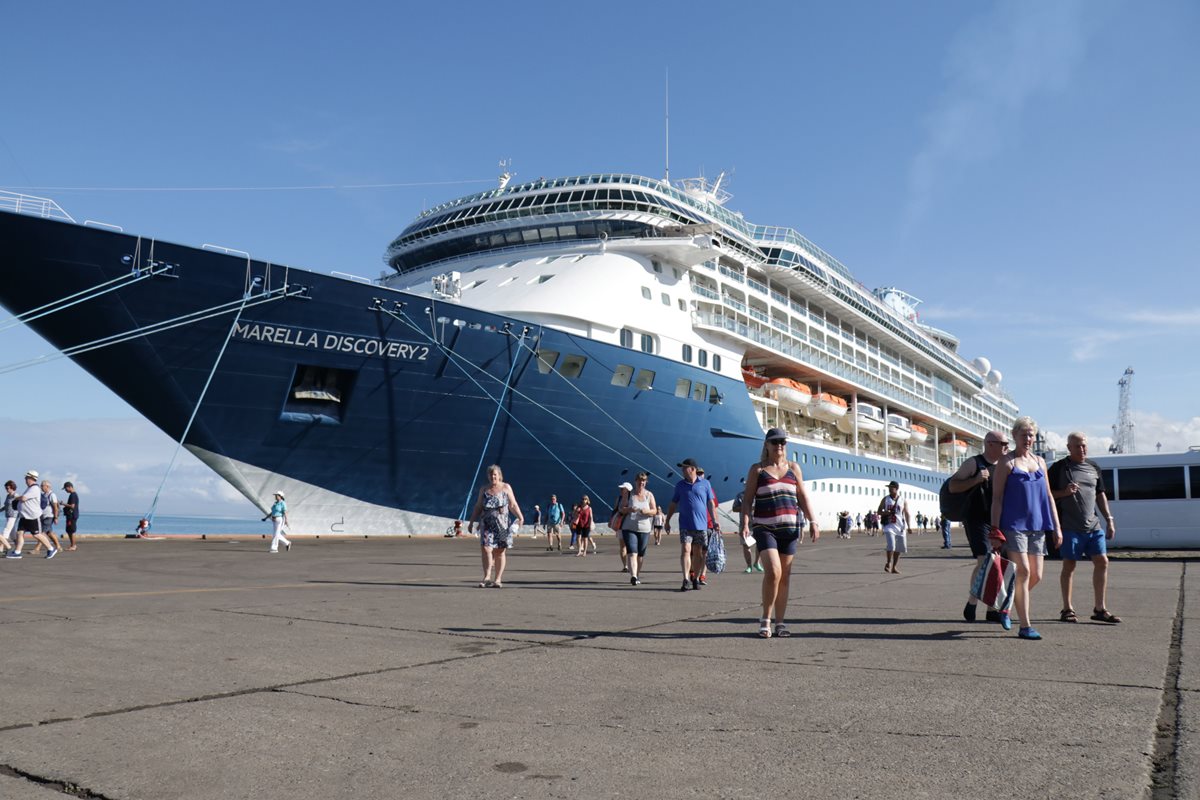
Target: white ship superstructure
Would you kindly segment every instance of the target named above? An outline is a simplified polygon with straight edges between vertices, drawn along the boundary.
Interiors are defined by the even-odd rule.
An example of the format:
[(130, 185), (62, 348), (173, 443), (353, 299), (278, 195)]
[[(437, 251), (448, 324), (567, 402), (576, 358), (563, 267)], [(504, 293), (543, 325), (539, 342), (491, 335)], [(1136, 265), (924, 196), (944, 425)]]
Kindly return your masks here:
[[(956, 337), (918, 322), (915, 297), (894, 287), (869, 291), (836, 259), (792, 229), (751, 224), (725, 207), (729, 194), (699, 178), (676, 185), (634, 175), (600, 174), (508, 185), (431, 208), (393, 242), (385, 257), (398, 272), (385, 283), (441, 300), (516, 317), (601, 341), (705, 367), (724, 376), (744, 378), (761, 427), (784, 426), (797, 441), (939, 471), (952, 469), (966, 453), (980, 450), (983, 435), (992, 428), (1007, 429), (1017, 414), (1017, 405), (1000, 387), (1000, 375), (983, 358), (970, 362), (958, 354)], [(675, 391), (706, 396), (711, 387), (692, 385)]]

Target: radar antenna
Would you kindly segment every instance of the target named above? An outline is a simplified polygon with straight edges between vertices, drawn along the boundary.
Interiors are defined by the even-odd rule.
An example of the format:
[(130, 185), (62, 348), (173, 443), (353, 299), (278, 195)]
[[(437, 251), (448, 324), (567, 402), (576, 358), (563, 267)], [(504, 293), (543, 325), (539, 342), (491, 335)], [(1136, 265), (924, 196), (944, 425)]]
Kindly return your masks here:
[(516, 173), (509, 170), (513, 160), (510, 158), (499, 161), (499, 166), (501, 173), (498, 178), (499, 188), (504, 189), (515, 175)]
[(1134, 424), (1132, 420), (1131, 403), (1133, 370), (1131, 366), (1124, 371), (1122, 378), (1118, 381), (1119, 393), (1118, 420), (1113, 426), (1114, 438), (1109, 452), (1130, 454), (1135, 452)]

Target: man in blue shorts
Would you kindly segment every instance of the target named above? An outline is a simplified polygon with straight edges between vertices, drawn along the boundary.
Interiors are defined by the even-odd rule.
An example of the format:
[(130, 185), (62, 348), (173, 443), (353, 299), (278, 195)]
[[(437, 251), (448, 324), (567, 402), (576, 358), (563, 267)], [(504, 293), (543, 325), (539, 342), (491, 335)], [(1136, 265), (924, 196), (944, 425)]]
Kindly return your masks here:
[(551, 495), (547, 510), (545, 529), (547, 546), (545, 551), (552, 551), (554, 542), (557, 541), (557, 551), (562, 552), (560, 529), (565, 517), (565, 510), (563, 506), (557, 499), (556, 495)]
[[(709, 518), (716, 519), (717, 510), (713, 502), (714, 492), (709, 482), (699, 476), (696, 461), (688, 458), (678, 464), (682, 471), (683, 479), (676, 484), (673, 497), (666, 511), (665, 531), (669, 533), (671, 528), (671, 520), (677, 509), (680, 513), (679, 530), (681, 545), (681, 567), (683, 579), (680, 591), (697, 590), (702, 586), (698, 578), (704, 566), (706, 538)], [(689, 573), (696, 576), (689, 579)]]
[[(1093, 576), (1094, 600), (1092, 620), (1108, 623), (1118, 623), (1122, 621), (1107, 610), (1106, 601), (1108, 563), (1106, 542), (1115, 536), (1115, 523), (1109, 508), (1102, 474), (1099, 465), (1087, 458), (1088, 444), (1086, 434), (1072, 431), (1067, 438), (1068, 457), (1054, 463), (1049, 469), (1049, 485), (1056, 504), (1064, 536), (1061, 550), (1063, 565), (1060, 580), (1063, 602), (1060, 618), (1063, 622), (1078, 622), (1072, 603), (1072, 585), (1076, 562), (1089, 558), (1094, 565)], [(1103, 531), (1100, 524), (1101, 516), (1105, 522)]]

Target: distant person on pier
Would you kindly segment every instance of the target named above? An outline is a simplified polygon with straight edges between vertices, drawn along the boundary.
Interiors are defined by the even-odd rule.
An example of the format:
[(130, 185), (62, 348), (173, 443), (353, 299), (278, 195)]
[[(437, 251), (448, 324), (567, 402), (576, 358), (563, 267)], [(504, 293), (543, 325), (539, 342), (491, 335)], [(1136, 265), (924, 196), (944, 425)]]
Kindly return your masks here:
[(579, 503), (574, 504), (569, 518), (567, 522), (571, 535), (568, 549), (574, 552), (577, 548), (578, 538), (578, 527), (577, 523), (581, 507)]
[(5, 523), (0, 543), (2, 550), (6, 552), (14, 549), (14, 541), (12, 537), (16, 530), (19, 516), (19, 497), (16, 493), (16, 485), (14, 481), (10, 480), (5, 482), (6, 496), (4, 501)]
[(46, 559), (54, 558), (58, 552), (48, 536), (41, 529), (42, 501), (42, 492), (38, 484), (39, 473), (31, 469), (25, 476), (26, 489), (19, 497), (18, 519), (14, 547), (7, 553), (6, 558), (21, 559), (25, 535), (30, 534), (41, 544), (47, 548)]
[[(967, 586), (972, 586), (977, 572), (981, 567), (983, 558), (989, 551), (988, 539), (990, 532), (990, 526), (993, 479), (996, 464), (1009, 448), (1008, 436), (1000, 431), (990, 431), (985, 435), (982, 453), (964, 462), (950, 479), (949, 491), (958, 494), (970, 492), (964, 511), (963, 526), (972, 554), (977, 560)], [(969, 622), (975, 622), (977, 609), (977, 599), (969, 594), (962, 616)], [(987, 621), (1000, 621), (1000, 613), (990, 608), (986, 613)]]
[[(1052, 533), (1056, 546), (1062, 542), (1061, 526), (1056, 508), (1050, 496), (1046, 465), (1043, 459), (1031, 451), (1037, 432), (1037, 423), (1027, 415), (1017, 418), (1012, 431), (1013, 451), (999, 460), (993, 482), (993, 498), (991, 512), (991, 540), (994, 544), (1003, 543), (1007, 555), (1016, 565), (1013, 605), (1020, 622), (1018, 637), (1035, 641), (1043, 637), (1032, 625), (1030, 593), (1042, 578), (1048, 532)], [(1011, 628), (1009, 613), (1001, 612), (1001, 625), (1007, 630)]]
[(482, 557), (483, 577), (478, 588), (503, 588), (503, 574), (505, 569), (507, 549), (511, 546), (514, 529), (524, 523), (523, 517), (511, 486), (504, 482), (501, 469), (497, 464), (487, 467), (487, 484), (481, 488), (468, 523), (468, 533), (472, 533), (478, 521)]
[(705, 564), (705, 548), (709, 519), (715, 519), (716, 513), (713, 503), (713, 491), (708, 481), (700, 477), (698, 467), (694, 459), (688, 458), (676, 465), (682, 470), (683, 478), (676, 484), (673, 497), (667, 508), (664, 530), (669, 533), (671, 528), (671, 520), (678, 508), (680, 514), (679, 535), (681, 546), (680, 562), (683, 579), (680, 591), (697, 590), (702, 586), (699, 579)]
[[(57, 495), (55, 494), (49, 481), (44, 479), (40, 484), (41, 496), (41, 516), (40, 520), (42, 532), (48, 537), (54, 548), (61, 551), (61, 545), (54, 531), (54, 526), (58, 521), (60, 513), (60, 506)], [(40, 541), (34, 552), (40, 552), (41, 546)]]
[(1089, 559), (1093, 564), (1092, 580), (1094, 595), (1092, 620), (1108, 623), (1118, 623), (1122, 620), (1108, 611), (1106, 600), (1108, 568), (1107, 541), (1114, 539), (1116, 526), (1108, 504), (1105, 485), (1099, 465), (1088, 457), (1088, 436), (1079, 432), (1071, 432), (1067, 440), (1068, 456), (1054, 463), (1049, 470), (1048, 477), (1063, 532), (1061, 552), (1063, 561), (1060, 582), (1063, 601), (1060, 620), (1064, 622), (1078, 622), (1072, 603), (1073, 574), (1078, 561)]
[(270, 519), (273, 524), (273, 536), (268, 553), (278, 553), (279, 545), (283, 544), (286, 551), (290, 551), (292, 542), (284, 536), (283, 529), (288, 526), (287, 510), (284, 493), (278, 490), (274, 495), (274, 502), (267, 516), (263, 517), (263, 521)]
[(542, 524), (542, 512), (539, 505), (535, 504), (533, 507), (532, 534), (532, 538), (537, 538), (540, 532), (539, 529)]
[(562, 552), (561, 535), (561, 527), (565, 518), (565, 508), (557, 499), (557, 495), (551, 495), (546, 511), (546, 522), (545, 527), (547, 547), (546, 551), (552, 551), (556, 543), (558, 552)]
[(63, 491), (67, 493), (66, 501), (60, 505), (65, 522), (65, 532), (69, 540), (68, 551), (77, 551), (75, 537), (79, 515), (79, 497), (72, 482), (68, 481), (63, 484)]
[(877, 509), (885, 538), (885, 572), (899, 574), (898, 564), (900, 555), (907, 552), (907, 531), (913, 526), (906, 499), (900, 498), (898, 481), (888, 482), (888, 494), (882, 498)]
[(779, 428), (772, 428), (767, 432), (758, 463), (751, 466), (747, 474), (740, 512), (740, 534), (744, 540), (752, 532), (764, 569), (761, 593), (762, 607), (758, 635), (763, 638), (790, 636), (785, 617), (790, 588), (790, 575), (796, 548), (803, 536), (803, 525), (807, 519), (812, 542), (819, 540), (820, 531), (806, 491), (800, 465), (787, 459), (787, 432)]
[(648, 473), (640, 471), (635, 477), (633, 488), (624, 498), (624, 504), (620, 510), (623, 516), (621, 530), (627, 556), (627, 570), (630, 574), (630, 584), (636, 586), (641, 584), (640, 576), (654, 517), (658, 512), (654, 494), (647, 489)]
[(594, 521), (594, 517), (589, 495), (583, 495), (575, 519), (577, 536), (575, 537), (578, 544), (577, 557), (586, 557)]
[(613, 531), (618, 541), (618, 553), (622, 573), (629, 572), (626, 556), (626, 545), (623, 533), (624, 512), (621, 510), (626, 506), (629, 495), (633, 490), (633, 486), (628, 482), (623, 482), (618, 485), (619, 495), (613, 504), (610, 516), (609, 526)]

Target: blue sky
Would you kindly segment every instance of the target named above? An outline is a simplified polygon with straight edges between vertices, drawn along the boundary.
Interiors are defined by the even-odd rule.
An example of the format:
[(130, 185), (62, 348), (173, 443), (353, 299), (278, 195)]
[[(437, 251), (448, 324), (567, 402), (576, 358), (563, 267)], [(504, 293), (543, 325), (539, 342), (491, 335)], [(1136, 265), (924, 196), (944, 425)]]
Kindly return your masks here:
[[(670, 75), (670, 158), (672, 178), (730, 171), (731, 206), (756, 223), (792, 226), (842, 260), (866, 286), (895, 285), (923, 299), (923, 319), (960, 335), (964, 356), (987, 355), (1020, 405), (1054, 435), (1082, 428), (1097, 442), (1110, 435), (1117, 409), (1117, 380), (1128, 365), (1135, 369), (1133, 402), (1139, 450), (1200, 445), (1200, 301), (1193, 290), (1200, 242), (1200, 193), (1200, 5), (1182, 0), (1154, 2), (638, 3), (617, 1), (600, 5), (548, 3), (134, 3), (5, 4), (0, 40), (8, 67), (0, 91), (0, 187), (53, 198), (75, 217), (120, 224), (128, 231), (187, 244), (218, 243), (276, 263), (376, 277), (385, 245), (424, 207), (494, 185), (498, 160), (511, 157), (518, 180), (601, 171), (662, 175), (664, 166), (664, 75)], [(39, 392), (7, 392), (0, 422), (11, 431), (0, 469), (15, 476), (31, 466), (86, 486), (94, 509), (143, 510), (161, 479), (174, 443), (139, 420), (128, 406), (70, 363), (58, 362), (8, 377), (36, 382)], [(159, 512), (241, 514), (251, 509), (189, 456), (173, 472)], [(50, 348), (28, 330), (1, 331), (9, 364)]]

